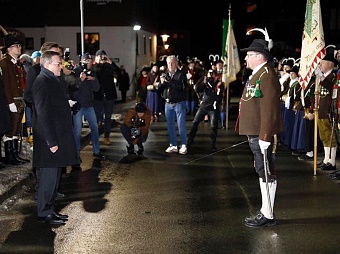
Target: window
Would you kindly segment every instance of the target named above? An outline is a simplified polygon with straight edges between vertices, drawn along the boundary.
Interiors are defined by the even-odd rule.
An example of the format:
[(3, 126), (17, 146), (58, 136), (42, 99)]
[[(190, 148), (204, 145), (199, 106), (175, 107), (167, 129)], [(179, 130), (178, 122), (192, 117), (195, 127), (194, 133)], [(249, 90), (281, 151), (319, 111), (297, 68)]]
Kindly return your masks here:
[(96, 51), (100, 49), (100, 38), (99, 33), (84, 33), (84, 52), (81, 52), (81, 40), (80, 33), (77, 33), (77, 55), (81, 55), (83, 53), (88, 53), (91, 55), (95, 55)]
[(34, 38), (32, 37), (29, 37), (25, 38), (25, 49), (29, 50), (33, 50), (34, 48)]

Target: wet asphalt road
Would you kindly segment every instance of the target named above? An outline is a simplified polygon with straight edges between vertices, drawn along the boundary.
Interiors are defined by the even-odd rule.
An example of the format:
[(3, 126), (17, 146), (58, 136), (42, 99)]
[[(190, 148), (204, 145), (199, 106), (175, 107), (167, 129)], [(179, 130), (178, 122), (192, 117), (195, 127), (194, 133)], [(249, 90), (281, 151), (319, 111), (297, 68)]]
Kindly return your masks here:
[[(235, 120), (231, 117), (229, 130), (218, 130), (218, 153), (209, 154), (209, 123), (202, 123), (194, 143), (189, 149), (187, 155), (167, 154), (163, 151), (168, 147), (168, 138), (164, 119), (154, 124), (145, 147), (144, 156), (127, 156), (125, 142), (120, 134), (118, 125), (112, 129), (110, 146), (101, 146), (108, 160), (100, 162), (92, 159), (92, 147), (88, 145), (82, 151), (82, 171), (70, 171), (62, 178), (62, 192), (67, 194), (67, 198), (58, 200), (57, 209), (70, 217), (65, 226), (53, 227), (37, 222), (32, 190), (26, 192), (9, 211), (1, 212), (0, 221), (0, 253), (80, 253), (102, 254), (111, 253), (156, 253), (276, 253), (280, 254), (295, 253), (340, 253), (340, 187), (338, 181), (330, 180), (326, 172), (318, 172), (314, 177), (312, 162), (300, 161), (281, 145), (276, 156), (278, 176), (278, 186), (275, 204), (276, 226), (261, 229), (247, 228), (243, 223), (244, 218), (260, 208), (261, 202), (258, 180), (253, 171), (252, 157), (245, 137), (237, 135), (233, 129)], [(189, 116), (186, 124), (189, 130), (192, 118)]]

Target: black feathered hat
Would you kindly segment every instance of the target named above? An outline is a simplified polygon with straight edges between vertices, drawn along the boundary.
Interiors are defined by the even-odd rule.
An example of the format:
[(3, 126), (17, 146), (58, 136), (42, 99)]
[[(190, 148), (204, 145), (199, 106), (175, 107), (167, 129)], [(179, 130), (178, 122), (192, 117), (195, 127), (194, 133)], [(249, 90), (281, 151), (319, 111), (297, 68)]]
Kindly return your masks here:
[(323, 60), (330, 61), (334, 63), (335, 66), (336, 64), (337, 66), (338, 62), (336, 58), (337, 50), (336, 51), (336, 46), (332, 45), (328, 45), (326, 48), (326, 54), (324, 58), (323, 59)]
[(2, 49), (2, 53), (4, 54), (6, 53), (8, 48), (13, 45), (16, 44), (24, 45), (23, 44), (23, 42), (18, 39), (15, 35), (8, 33), (10, 34), (8, 34), (3, 37), (3, 41), (4, 47)]
[(266, 58), (271, 60), (273, 57), (270, 52), (268, 46), (268, 41), (267, 41), (263, 39), (254, 39), (250, 46), (247, 48), (242, 49), (239, 51), (244, 52), (253, 51), (258, 52), (266, 56)]

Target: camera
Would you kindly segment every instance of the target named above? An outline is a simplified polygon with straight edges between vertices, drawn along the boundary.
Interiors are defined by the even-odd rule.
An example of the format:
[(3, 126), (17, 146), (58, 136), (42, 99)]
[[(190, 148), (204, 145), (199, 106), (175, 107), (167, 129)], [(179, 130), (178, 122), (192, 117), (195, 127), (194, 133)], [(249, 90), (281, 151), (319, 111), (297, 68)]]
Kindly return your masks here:
[(108, 60), (107, 56), (102, 55), (101, 58), (101, 60), (106, 61)]
[(169, 73), (163, 73), (162, 76), (164, 78), (165, 82), (170, 82), (171, 80), (171, 75), (170, 77)]
[(140, 119), (139, 122), (139, 126), (143, 127), (144, 126), (146, 125), (145, 120), (146, 119)]
[(70, 59), (70, 49), (68, 48), (66, 48), (64, 54), (63, 58), (65, 62), (63, 63), (63, 67), (69, 70), (73, 70), (74, 67)]
[(137, 138), (141, 135), (140, 130), (140, 123), (141, 122), (137, 121), (136, 117), (133, 117), (131, 120), (131, 137), (132, 139)]
[(82, 72), (83, 72), (88, 76), (92, 76), (93, 78), (94, 74), (93, 71), (89, 69), (88, 70), (87, 63), (83, 62), (80, 63), (82, 64), (80, 64), (82, 68)]

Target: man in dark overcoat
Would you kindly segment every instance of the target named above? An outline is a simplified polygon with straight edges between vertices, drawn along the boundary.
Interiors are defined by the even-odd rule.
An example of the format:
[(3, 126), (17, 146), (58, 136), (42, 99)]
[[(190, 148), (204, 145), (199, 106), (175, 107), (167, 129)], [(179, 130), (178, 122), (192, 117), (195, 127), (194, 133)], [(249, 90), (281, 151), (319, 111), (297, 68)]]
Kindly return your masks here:
[(77, 152), (73, 130), (70, 108), (68, 101), (66, 85), (60, 77), (62, 68), (62, 58), (58, 52), (50, 51), (46, 51), (41, 58), (41, 71), (33, 84), (32, 95), (33, 101), (32, 105), (33, 111), (33, 131), (34, 139), (33, 162), (33, 167), (39, 168), (40, 174), (38, 186), (37, 200), (38, 222), (46, 222), (50, 224), (64, 224), (67, 219), (67, 215), (62, 215), (55, 212), (55, 201), (57, 193), (58, 182), (63, 168), (72, 165), (79, 164), (79, 158)]
[[(276, 223), (273, 211), (277, 182), (274, 161), (272, 156), (274, 135), (277, 134), (283, 130), (282, 116), (280, 110), (280, 97), (281, 87), (277, 75), (270, 62), (272, 56), (268, 48), (268, 42), (262, 39), (255, 39), (249, 47), (241, 50), (247, 54), (245, 58), (247, 64), (247, 68), (253, 70), (246, 84), (240, 101), (239, 122), (239, 135), (247, 135), (250, 148), (254, 156), (255, 170), (259, 177), (259, 181), (262, 199), (262, 207), (256, 214), (245, 219), (245, 225), (249, 227), (262, 227), (275, 225)], [(268, 160), (267, 167), (265, 166), (264, 159)]]

